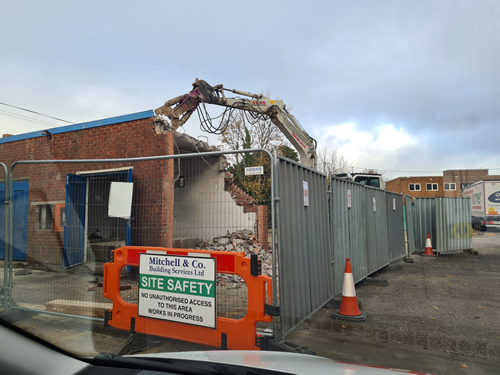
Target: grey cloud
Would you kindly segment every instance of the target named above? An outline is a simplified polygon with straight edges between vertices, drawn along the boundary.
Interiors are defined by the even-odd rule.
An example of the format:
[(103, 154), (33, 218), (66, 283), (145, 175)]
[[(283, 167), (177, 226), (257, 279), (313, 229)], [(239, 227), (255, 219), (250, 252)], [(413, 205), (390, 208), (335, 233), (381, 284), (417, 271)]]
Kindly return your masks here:
[[(476, 165), (470, 156), (495, 153), (497, 148), (495, 137), (471, 138), (471, 133), (494, 134), (500, 118), (500, 21), (500, 2), (484, 0), (364, 1), (355, 2), (333, 1), (289, 1), (264, 3), (200, 2), (129, 1), (69, 3), (58, 0), (31, 4), (29, 10), (21, 3), (9, 2), (0, 16), (1, 49), (0, 77), (4, 91), (1, 100), (29, 107), (57, 116), (63, 114), (75, 121), (84, 121), (153, 108), (170, 98), (188, 92), (195, 77), (204, 79), (211, 83), (253, 92), (271, 91), (271, 95), (291, 104), (294, 114), (309, 132), (314, 133), (320, 125), (356, 122), (361, 130), (369, 131), (379, 124), (393, 124), (417, 138), (430, 133), (436, 134), (419, 162), (436, 165), (436, 159), (459, 160), (465, 153), (464, 167)], [(98, 93), (95, 105), (78, 105), (78, 94), (89, 88)], [(415, 165), (413, 152), (393, 158), (403, 165)], [(116, 101), (98, 103), (98, 96), (119, 91)]]

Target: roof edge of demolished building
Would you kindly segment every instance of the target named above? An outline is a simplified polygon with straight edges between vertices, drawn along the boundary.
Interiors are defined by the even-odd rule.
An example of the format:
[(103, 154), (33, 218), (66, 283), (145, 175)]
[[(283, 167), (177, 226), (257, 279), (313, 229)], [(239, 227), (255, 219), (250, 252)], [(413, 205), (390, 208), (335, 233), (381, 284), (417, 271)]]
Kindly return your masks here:
[(74, 124), (51, 128), (15, 135), (11, 135), (4, 138), (0, 138), (0, 143), (6, 143), (28, 139), (42, 137), (49, 135), (53, 135), (87, 129), (116, 124), (149, 118), (153, 118), (155, 116), (152, 110), (145, 111), (103, 119), (93, 121)]
[(208, 143), (193, 137), (185, 133), (181, 133), (172, 129), (168, 121), (162, 117), (156, 116), (153, 121), (152, 125), (153, 131), (157, 134), (164, 134), (167, 132), (174, 132), (174, 138), (175, 146), (178, 152), (178, 153), (189, 152), (197, 153), (201, 152), (220, 151), (219, 147), (211, 145)]
[(2, 144), (30, 139), (56, 135), (59, 134), (94, 128), (150, 118), (153, 118), (152, 125), (157, 134), (167, 131), (174, 132), (174, 138), (178, 148), (189, 152), (200, 152), (219, 151), (220, 149), (216, 146), (212, 146), (206, 142), (200, 140), (184, 133), (180, 133), (172, 130), (168, 122), (164, 119), (155, 115), (152, 109), (140, 112), (107, 118), (93, 121), (50, 128), (14, 135), (10, 135), (0, 138), (0, 144)]

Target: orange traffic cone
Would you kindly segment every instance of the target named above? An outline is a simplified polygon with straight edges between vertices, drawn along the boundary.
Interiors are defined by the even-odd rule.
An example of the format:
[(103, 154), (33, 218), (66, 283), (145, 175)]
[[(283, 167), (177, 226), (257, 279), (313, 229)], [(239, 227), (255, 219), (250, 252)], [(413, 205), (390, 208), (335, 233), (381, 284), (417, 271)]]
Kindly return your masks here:
[(365, 321), (367, 318), (367, 313), (362, 313), (359, 309), (354, 284), (354, 280), (351, 265), (350, 258), (346, 258), (346, 263), (345, 267), (344, 278), (341, 303), (339, 310), (332, 315), (332, 318), (339, 319), (354, 321)]
[(425, 251), (423, 255), (428, 256), (434, 256), (433, 250), (432, 249), (432, 245), (430, 235), (431, 234), (427, 233), (426, 244), (426, 246)]

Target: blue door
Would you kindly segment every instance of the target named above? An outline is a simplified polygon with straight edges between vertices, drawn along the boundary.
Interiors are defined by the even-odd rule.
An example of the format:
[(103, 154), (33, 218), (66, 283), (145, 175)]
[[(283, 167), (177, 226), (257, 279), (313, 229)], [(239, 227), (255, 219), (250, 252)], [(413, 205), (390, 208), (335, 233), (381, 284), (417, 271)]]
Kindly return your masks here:
[[(26, 261), (27, 239), (28, 215), (28, 199), (29, 181), (18, 181), (13, 183), (13, 260)], [(0, 185), (0, 259), (5, 259), (5, 186), (2, 182)]]
[(66, 195), (65, 210), (66, 222), (64, 230), (63, 253), (63, 263), (64, 267), (69, 267), (80, 264), (84, 262), (85, 230), (86, 193), (86, 177), (70, 174), (68, 173), (66, 183)]
[[(64, 267), (71, 267), (85, 262), (85, 234), (86, 225), (92, 226), (86, 221), (87, 203), (87, 184), (90, 184), (90, 194), (92, 194), (92, 177), (97, 177), (104, 178), (108, 184), (112, 181), (123, 181), (132, 182), (132, 169), (109, 173), (97, 173), (94, 175), (83, 176), (70, 174), (67, 175), (65, 211), (66, 221), (64, 232), (63, 255), (63, 263)], [(127, 220), (126, 224), (125, 241), (126, 245), (131, 245), (131, 220)], [(89, 196), (89, 204), (92, 209), (92, 197)], [(92, 221), (92, 212), (89, 211), (89, 221)]]

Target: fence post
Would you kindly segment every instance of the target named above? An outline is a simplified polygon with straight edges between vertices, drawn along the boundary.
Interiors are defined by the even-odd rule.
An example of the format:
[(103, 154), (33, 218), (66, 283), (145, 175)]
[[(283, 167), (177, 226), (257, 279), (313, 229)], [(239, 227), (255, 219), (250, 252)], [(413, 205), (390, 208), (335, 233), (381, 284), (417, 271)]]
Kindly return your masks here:
[(10, 228), (12, 227), (11, 222), (11, 208), (12, 202), (11, 191), (11, 181), (7, 167), (4, 163), (0, 163), (4, 174), (4, 185), (5, 189), (4, 196), (4, 265), (4, 276), (3, 297), (3, 303), (4, 311), (6, 312), (10, 310), (11, 302), (12, 274), (12, 268), (11, 243), (12, 245)]

